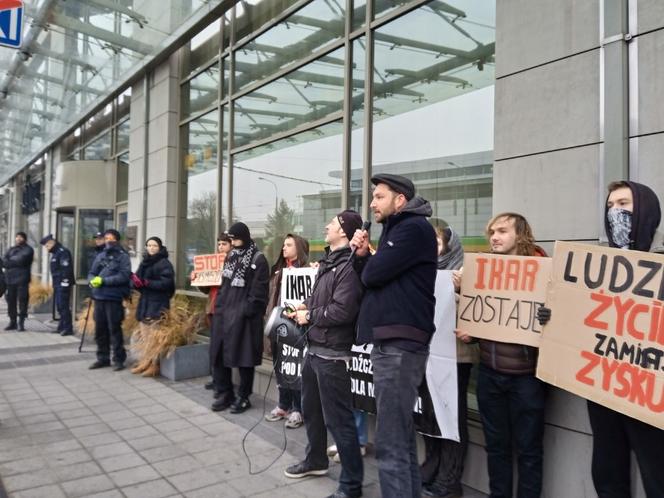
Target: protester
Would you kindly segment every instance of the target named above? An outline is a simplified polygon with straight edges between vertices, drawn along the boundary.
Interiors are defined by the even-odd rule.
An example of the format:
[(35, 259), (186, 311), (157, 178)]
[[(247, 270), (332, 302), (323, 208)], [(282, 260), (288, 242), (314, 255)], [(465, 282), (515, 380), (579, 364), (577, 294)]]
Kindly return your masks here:
[[(591, 401), (587, 401), (588, 410), (593, 436), (592, 475), (594, 486), (599, 498), (631, 498), (631, 450), (635, 453), (647, 498), (664, 497), (664, 474), (661, 469), (664, 458), (664, 431), (660, 429)], [(655, 193), (645, 185), (630, 181), (619, 181), (609, 184), (604, 217), (606, 236), (611, 247), (638, 251), (664, 253), (664, 235), (656, 230), (661, 220), (660, 203)], [(548, 322), (552, 312), (547, 308), (540, 308), (538, 316), (542, 324)]]
[(111, 346), (114, 370), (119, 371), (125, 369), (126, 354), (121, 326), (124, 316), (123, 299), (129, 295), (131, 268), (129, 256), (120, 245), (120, 233), (114, 229), (109, 229), (104, 232), (105, 248), (95, 259), (88, 276), (94, 302), (95, 338), (97, 345), (97, 360), (88, 368), (95, 369), (111, 366)]
[(402, 175), (379, 174), (370, 179), (375, 186), (371, 206), (376, 221), (384, 226), (375, 255), (370, 255), (367, 231), (356, 231), (351, 245), (357, 248), (358, 270), (366, 290), (358, 320), (359, 341), (364, 343), (373, 342), (372, 357), (377, 412), (375, 444), (381, 490), (384, 498), (420, 497), (421, 493), (421, 482), (412, 412), (425, 371), (431, 337), (435, 329), (433, 321), (435, 302), (434, 292), (437, 262), (437, 243), (434, 229), (425, 219), (433, 214), (430, 204), (420, 196), (416, 197), (413, 183)]
[(64, 336), (73, 335), (72, 316), (70, 300), (71, 290), (75, 282), (71, 252), (49, 234), (42, 238), (40, 244), (44, 246), (51, 255), (50, 264), (51, 275), (53, 282), (55, 305), (60, 318), (56, 332)]
[[(486, 444), (489, 478), (490, 496), (510, 498), (513, 494), (513, 446), (516, 450), (518, 474), (517, 497), (522, 498), (535, 498), (540, 496), (542, 484), (543, 438), (544, 427), (545, 385), (535, 375), (538, 353), (537, 348), (519, 344), (499, 342), (485, 339), (479, 339), (480, 363), (477, 385), (477, 396)], [(533, 256), (546, 256), (544, 250), (535, 244), (531, 227), (522, 215), (514, 213), (501, 213), (489, 221), (486, 232), (492, 253), (508, 255)], [(457, 335), (463, 342), (470, 343), (472, 339), (467, 333), (459, 331)]]
[[(213, 328), (212, 326), (214, 314), (214, 308), (219, 286), (203, 286), (198, 288), (198, 290), (208, 295), (208, 300), (206, 308), (206, 313), (207, 323), (211, 334)], [(210, 346), (209, 353), (210, 358), (209, 360), (212, 379), (203, 386), (208, 390), (213, 390), (216, 399), (220, 394), (218, 388), (220, 373), (216, 367), (212, 354), (212, 349)], [(220, 234), (217, 238), (217, 246), (216, 250), (217, 254), (223, 254), (225, 259), (232, 249), (231, 238), (226, 234)], [(195, 276), (195, 272), (190, 273), (190, 280), (194, 280)], [(215, 378), (217, 380), (215, 385)]]
[[(146, 340), (148, 336), (154, 332), (154, 325), (161, 317), (163, 312), (170, 308), (170, 300), (175, 291), (174, 269), (168, 258), (168, 251), (159, 237), (154, 236), (147, 239), (145, 246), (146, 250), (136, 273), (132, 273), (130, 277), (134, 288), (141, 294), (136, 311), (136, 319), (140, 325), (141, 340)], [(141, 361), (132, 369), (132, 373), (142, 373), (148, 371), (152, 372), (157, 366), (149, 358), (147, 362)]]
[[(263, 345), (263, 318), (268, 301), (269, 279), (269, 269), (267, 261), (251, 238), (249, 228), (241, 221), (231, 226), (226, 234), (231, 238), (233, 247), (224, 266), (222, 284), (218, 292), (215, 303), (211, 346), (214, 363), (220, 369), (219, 390), (220, 396), (212, 405), (212, 411), (221, 411), (230, 407), (231, 413), (241, 413), (252, 407), (249, 398), (252, 391), (255, 366), (261, 364)], [(234, 393), (231, 368), (239, 368), (240, 384), (237, 399)]]
[(362, 296), (362, 286), (350, 260), (351, 250), (348, 244), (353, 235), (363, 224), (359, 214), (351, 210), (346, 210), (334, 217), (326, 227), (326, 257), (320, 263), (312, 294), (290, 314), (301, 326), (309, 326), (307, 333), (308, 348), (302, 370), (302, 402), (308, 442), (304, 461), (286, 468), (285, 475), (290, 478), (300, 478), (312, 475), (326, 475), (329, 463), (326, 451), (328, 429), (336, 442), (342, 466), (338, 490), (328, 498), (360, 497), (362, 493), (363, 465), (352, 408), (351, 380), (347, 367), (355, 337), (355, 324)]
[[(15, 238), (16, 245), (10, 248), (6, 253), (4, 257), (5, 276), (7, 288), (5, 297), (8, 305), (8, 314), (10, 321), (4, 330), (12, 330), (25, 331), (25, 320), (27, 317), (27, 312), (29, 296), (29, 287), (31, 276), (31, 267), (34, 256), (33, 248), (27, 244), (27, 235), (23, 232), (17, 232)], [(18, 302), (18, 323), (17, 320), (17, 300)]]
[[(282, 272), (286, 268), (302, 268), (308, 266), (309, 244), (304, 238), (289, 233), (285, 238), (281, 253), (271, 271), (269, 294), (269, 302), (267, 308), (268, 313), (276, 306), (283, 305), (280, 301)], [(273, 422), (286, 418), (285, 427), (290, 428), (299, 428), (303, 423), (301, 403), (301, 390), (279, 385), (278, 389), (279, 395), (278, 405), (264, 418), (268, 421)], [(276, 336), (272, 335), (270, 339), (273, 361), (273, 366), (277, 360)]]
[[(423, 496), (452, 498), (463, 494), (461, 482), (468, 445), (467, 402), (467, 392), (473, 363), (478, 363), (478, 352), (475, 344), (467, 344), (457, 338), (456, 343), (458, 403), (458, 426), (460, 442), (424, 435), (425, 451), (425, 460), (421, 466), (423, 488), (422, 492)], [(459, 270), (463, 264), (464, 252), (458, 234), (449, 227), (443, 229), (439, 227), (436, 231), (438, 246), (438, 270)]]

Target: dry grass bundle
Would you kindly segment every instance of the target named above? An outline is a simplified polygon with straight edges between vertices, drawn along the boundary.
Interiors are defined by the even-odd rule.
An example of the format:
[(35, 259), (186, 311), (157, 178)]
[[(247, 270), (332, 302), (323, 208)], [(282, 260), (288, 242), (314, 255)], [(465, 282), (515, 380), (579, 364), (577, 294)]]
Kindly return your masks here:
[(37, 278), (33, 277), (29, 285), (29, 306), (33, 308), (39, 306), (49, 300), (53, 294), (53, 290), (52, 286), (43, 283)]
[[(137, 291), (133, 291), (129, 299), (122, 301), (125, 308), (125, 317), (122, 323), (123, 336), (128, 340), (136, 330), (138, 330), (140, 324), (136, 319), (136, 310), (140, 296)], [(90, 305), (90, 297), (83, 301), (82, 307), (76, 316), (76, 323), (78, 334), (81, 335), (86, 323), (86, 316), (88, 316), (86, 334), (90, 334), (90, 337), (94, 337), (95, 330), (94, 311), (94, 300)], [(88, 314), (88, 306), (90, 306), (89, 317)]]
[(205, 315), (200, 305), (182, 295), (176, 295), (171, 301), (170, 309), (163, 313), (161, 318), (148, 327), (139, 328), (133, 335), (132, 350), (136, 352), (140, 359), (139, 363), (132, 369), (132, 373), (141, 373), (145, 376), (156, 376), (159, 372), (159, 360), (162, 355), (170, 356), (177, 347), (194, 343), (197, 331), (200, 330)]

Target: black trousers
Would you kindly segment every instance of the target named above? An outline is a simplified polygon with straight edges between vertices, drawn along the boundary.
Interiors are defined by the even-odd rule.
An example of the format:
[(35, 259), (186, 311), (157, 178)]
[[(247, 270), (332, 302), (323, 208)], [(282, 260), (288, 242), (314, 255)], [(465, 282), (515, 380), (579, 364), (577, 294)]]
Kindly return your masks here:
[(630, 450), (634, 451), (638, 462), (647, 498), (664, 498), (664, 473), (661, 468), (664, 461), (664, 431), (655, 427), (588, 400), (588, 409), (593, 436), (592, 475), (594, 485), (599, 498), (631, 498), (630, 467)]
[[(218, 353), (215, 359), (212, 354), (210, 359), (213, 360), (212, 374), (216, 392), (221, 393), (222, 397), (226, 397), (231, 399), (235, 398), (232, 380), (232, 368), (228, 367), (223, 364), (223, 351), (224, 345), (222, 340)], [(240, 378), (240, 385), (237, 394), (239, 398), (248, 398), (252, 394), (255, 367), (238, 367)]]
[(121, 301), (115, 301), (95, 300), (94, 304), (95, 338), (97, 345), (97, 360), (107, 363), (111, 360), (111, 346), (112, 348), (112, 359), (114, 364), (124, 363), (127, 355), (124, 346), (122, 329), (121, 325), (124, 318), (125, 311)]
[(8, 314), (10, 321), (16, 323), (17, 317), (17, 301), (18, 303), (18, 317), (21, 319), (26, 319), (28, 312), (27, 312), (29, 296), (29, 283), (23, 284), (7, 284), (7, 288), (5, 296), (8, 306)]
[(55, 300), (56, 308), (60, 317), (57, 331), (72, 332), (72, 315), (70, 301), (70, 287), (62, 287), (58, 284), (54, 283), (55, 287)]

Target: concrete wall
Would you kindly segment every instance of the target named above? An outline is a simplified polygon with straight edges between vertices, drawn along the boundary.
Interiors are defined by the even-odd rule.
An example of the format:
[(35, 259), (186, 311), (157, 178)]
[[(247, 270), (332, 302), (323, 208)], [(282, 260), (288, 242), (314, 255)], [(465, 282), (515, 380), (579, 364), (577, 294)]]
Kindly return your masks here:
[[(604, 84), (617, 73), (607, 74), (606, 57), (609, 40), (600, 40), (607, 21), (602, 16), (600, 0), (503, 0), (497, 2), (497, 20), (495, 118), (494, 213), (507, 210), (521, 212), (530, 220), (537, 238), (549, 250), (556, 239), (585, 241), (596, 244), (602, 236), (601, 209), (605, 195), (605, 184), (616, 172), (608, 167), (604, 152), (617, 144), (605, 142), (605, 129), (622, 125), (616, 119), (629, 120), (629, 135), (618, 139), (629, 144), (629, 178), (650, 185), (664, 203), (664, 169), (660, 163), (664, 153), (664, 77), (664, 4), (659, 0), (617, 1), (628, 14), (632, 42), (614, 41), (627, 47), (628, 61), (621, 76), (630, 82), (628, 114), (620, 115), (620, 102), (602, 101)], [(547, 405), (547, 423), (545, 437), (544, 497), (579, 496), (596, 497), (590, 474), (592, 439), (584, 400), (552, 387)], [(480, 488), (483, 469), (477, 469), (479, 461), (472, 461), (473, 474), (466, 473), (467, 483)], [(633, 497), (645, 497), (634, 460)]]

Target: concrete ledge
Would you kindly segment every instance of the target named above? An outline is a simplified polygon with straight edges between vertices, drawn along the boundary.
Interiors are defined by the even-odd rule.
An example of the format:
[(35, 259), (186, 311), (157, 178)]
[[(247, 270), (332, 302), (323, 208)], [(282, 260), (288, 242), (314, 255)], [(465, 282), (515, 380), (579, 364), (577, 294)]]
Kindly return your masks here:
[(205, 343), (178, 347), (170, 357), (162, 356), (160, 359), (160, 374), (165, 377), (171, 380), (176, 381), (209, 375), (210, 370), (209, 359), (209, 345)]

